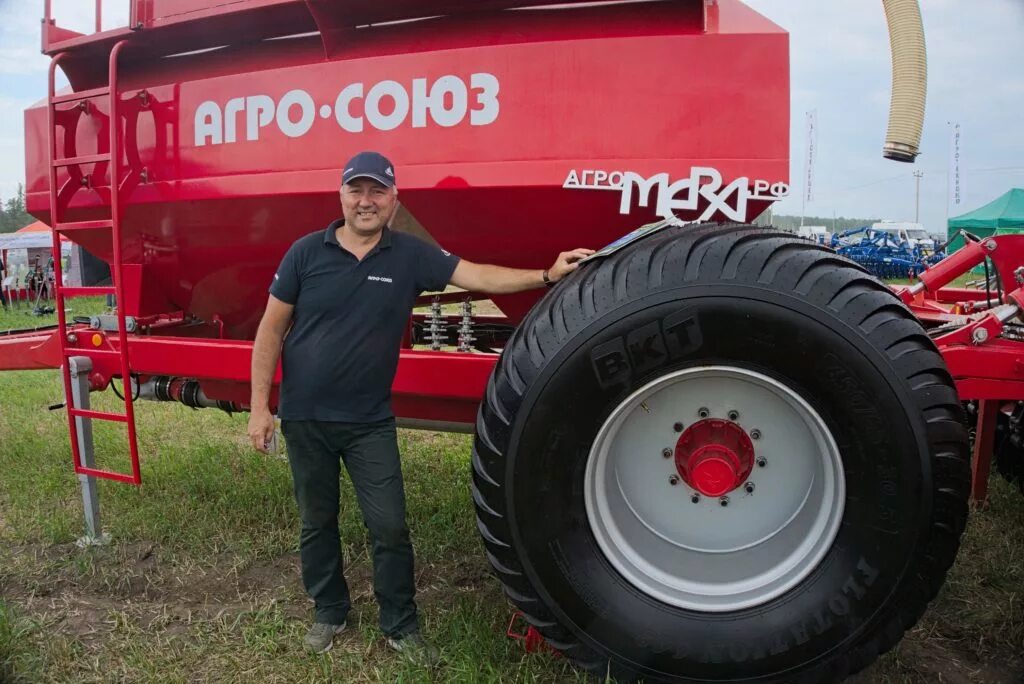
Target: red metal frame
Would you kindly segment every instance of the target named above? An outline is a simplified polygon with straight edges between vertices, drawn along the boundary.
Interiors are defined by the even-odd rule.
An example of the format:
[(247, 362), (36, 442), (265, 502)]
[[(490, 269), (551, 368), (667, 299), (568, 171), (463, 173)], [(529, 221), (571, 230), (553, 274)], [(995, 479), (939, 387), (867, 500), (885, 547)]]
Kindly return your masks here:
[[(1024, 309), (1024, 246), (1024, 235), (1007, 235), (966, 241), (964, 247), (921, 274), (915, 286), (897, 288), (901, 298), (925, 323), (941, 324), (974, 313), (964, 324), (934, 339), (957, 386), (961, 400), (977, 401), (979, 413), (972, 465), (972, 499), (979, 504), (985, 502), (993, 449), (997, 414), (1005, 402), (1024, 401), (1024, 342), (1000, 337), (1008, 321), (1019, 318)], [(944, 287), (988, 258), (1004, 289), (1002, 300), (990, 302), (1000, 308), (975, 305), (996, 299), (995, 290), (969, 290)]]
[[(120, 123), (118, 101), (118, 59), (126, 43), (122, 41), (113, 45), (108, 58), (107, 87), (58, 97), (55, 91), (55, 72), (68, 53), (60, 53), (52, 58), (48, 73), (48, 113), (49, 197), (55, 279), (55, 299), (58, 322), (56, 336), (60, 353), (59, 361), (68, 409), (67, 413), (75, 472), (135, 484), (142, 483), (133, 404), (129, 392), (125, 392), (125, 414), (118, 414), (84, 410), (73, 406), (70, 369), (66, 361), (70, 356), (88, 356), (96, 363), (101, 359), (117, 358), (116, 374), (123, 378), (131, 377), (126, 318), (123, 304), (117, 310), (119, 350), (77, 349), (69, 336), (65, 310), (67, 297), (79, 295), (114, 294), (120, 304), (125, 300), (121, 237)], [(111, 242), (113, 287), (76, 288), (63, 286), (61, 235), (72, 236), (84, 231), (105, 234)], [(77, 102), (80, 107), (88, 108), (92, 99), (107, 97), (108, 134), (107, 153), (58, 157), (57, 151), (58, 105)], [(126, 474), (83, 466), (76, 417), (126, 423), (132, 473)], [(109, 169), (109, 219), (68, 222), (63, 221), (64, 214), (78, 188), (73, 184), (77, 176), (89, 183), (91, 175), (74, 172), (66, 184), (58, 190), (58, 169), (105, 163)], [(70, 127), (65, 126), (65, 152), (75, 149), (75, 136), (67, 136)], [(97, 31), (101, 27), (100, 3), (96, 2)], [(50, 26), (50, 7), (46, 2), (46, 26)]]
[(560, 658), (562, 654), (549, 645), (540, 632), (534, 627), (528, 623), (521, 612), (515, 612), (512, 616), (506, 632), (508, 638), (521, 642), (526, 652), (531, 653), (543, 653), (548, 652)]
[[(273, 271), (290, 242), (338, 216), (338, 164), (357, 149), (383, 149), (398, 161), (402, 203), (438, 243), (468, 259), (539, 269), (557, 252), (580, 245), (599, 246), (656, 217), (654, 196), (690, 179), (693, 166), (715, 166), (723, 186), (744, 177), (749, 187), (784, 184), (788, 174), (788, 39), (785, 32), (736, 0), (681, 2), (616, 7), (576, 0), (539, 12), (504, 12), (506, 8), (556, 4), (550, 0), (394, 0), (131, 0), (129, 26), (102, 31), (101, 1), (95, 0), (97, 33), (86, 36), (59, 26), (45, 0), (42, 47), (52, 60), (47, 104), (26, 111), (26, 191), (28, 210), (66, 236), (112, 264), (114, 288), (59, 288), (57, 331), (0, 337), (0, 368), (60, 367), (71, 354), (92, 359), (91, 387), (104, 388), (116, 377), (167, 375), (197, 378), (209, 398), (247, 403), (251, 343)], [(421, 422), (472, 425), (496, 356), (402, 350), (392, 395), (397, 416)], [(396, 128), (368, 124), (360, 132), (341, 126), (340, 90), (356, 81), (367, 90), (357, 103), (345, 105), (369, 122), (368, 103), (374, 84), (400, 84), (411, 99), (419, 88), (456, 77), (476, 100), (491, 89), (491, 113), (480, 122), (481, 102), (471, 99), (460, 123), (438, 119), (455, 95), (430, 104), (433, 124), (419, 125), (412, 116)], [(665, 179), (650, 198), (620, 210), (618, 193), (590, 186), (569, 190), (567, 177), (591, 169)], [(286, 134), (281, 122), (295, 122), (291, 108), (264, 126), (259, 111), (228, 113), (233, 104), (256, 96), (281, 101), (295, 91), (315, 99), (316, 112), (302, 137)], [(68, 296), (117, 293), (118, 334), (68, 327), (63, 308)], [(124, 417), (69, 408), (76, 471), (83, 472), (74, 418), (110, 419), (128, 423), (133, 475), (104, 474), (140, 482), (132, 405), (128, 400)], [(204, 137), (200, 108), (216, 104), (227, 145), (229, 117), (241, 131), (229, 148)], [(494, 298), (509, 325), (520, 321), (542, 291)], [(712, 205), (713, 196), (694, 188), (695, 206), (679, 213), (694, 218)], [(737, 208), (749, 220), (772, 198), (762, 194)], [(54, 83), (58, 63), (73, 90), (57, 95)], [(236, 34), (244, 26), (245, 41), (224, 47), (224, 36)], [(645, 99), (620, 97), (624, 87), (646, 92)], [(126, 315), (137, 319), (140, 333), (127, 335)], [(563, 121), (567, 126), (537, 127), (537, 121)], [(628, 61), (647, 65), (642, 71), (621, 68)], [(393, 22), (437, 15), (429, 21)], [(572, 69), (560, 68), (570, 52)], [(536, 210), (558, 204), (560, 212)]]

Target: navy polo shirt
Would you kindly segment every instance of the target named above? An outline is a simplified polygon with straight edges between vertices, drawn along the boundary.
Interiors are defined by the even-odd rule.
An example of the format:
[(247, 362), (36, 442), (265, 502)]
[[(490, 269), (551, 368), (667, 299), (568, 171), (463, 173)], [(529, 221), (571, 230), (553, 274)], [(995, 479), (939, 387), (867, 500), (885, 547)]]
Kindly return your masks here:
[(287, 251), (268, 291), (276, 298), (294, 306), (293, 323), (283, 345), (279, 415), (282, 419), (342, 422), (372, 422), (391, 417), (391, 388), (397, 367), (401, 342), (415, 298), (423, 291), (442, 290), (449, 282), (459, 258), (414, 236), (384, 228), (379, 243), (360, 261), (338, 243), (334, 231), (345, 223), (341, 218), (324, 229), (300, 238)]

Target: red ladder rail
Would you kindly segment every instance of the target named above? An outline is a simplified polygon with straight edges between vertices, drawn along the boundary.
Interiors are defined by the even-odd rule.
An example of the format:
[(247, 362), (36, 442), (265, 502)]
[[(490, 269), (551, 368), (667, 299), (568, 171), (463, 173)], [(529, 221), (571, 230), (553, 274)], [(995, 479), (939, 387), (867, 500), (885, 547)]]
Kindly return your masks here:
[[(127, 41), (120, 41), (111, 49), (108, 68), (108, 86), (57, 96), (55, 92), (55, 71), (67, 53), (60, 53), (52, 59), (49, 70), (48, 97), (48, 124), (50, 221), (53, 227), (53, 249), (56, 305), (61, 352), (64, 359), (61, 370), (64, 387), (74, 463), (76, 473), (136, 484), (142, 483), (131, 389), (131, 367), (128, 354), (127, 325), (123, 307), (124, 299), (121, 241), (121, 208), (119, 166), (121, 151), (119, 116), (118, 58)], [(125, 409), (123, 414), (85, 410), (73, 405), (72, 382), (67, 357), (72, 355), (91, 356), (99, 353), (67, 347), (68, 331), (65, 310), (65, 298), (70, 295), (113, 293), (117, 298), (116, 316), (118, 325), (119, 349), (121, 376), (126, 389), (123, 394)], [(57, 157), (57, 105), (105, 96), (109, 99), (109, 144), (107, 153), (61, 158)], [(110, 177), (110, 219), (73, 222), (64, 222), (58, 197), (57, 172), (60, 168), (108, 162)], [(64, 287), (61, 260), (61, 235), (72, 235), (79, 230), (109, 230), (113, 249), (112, 288)], [(131, 474), (97, 469), (83, 465), (78, 438), (77, 418), (121, 422), (127, 425), (131, 462)], [(65, 130), (65, 135), (73, 135), (74, 131)]]

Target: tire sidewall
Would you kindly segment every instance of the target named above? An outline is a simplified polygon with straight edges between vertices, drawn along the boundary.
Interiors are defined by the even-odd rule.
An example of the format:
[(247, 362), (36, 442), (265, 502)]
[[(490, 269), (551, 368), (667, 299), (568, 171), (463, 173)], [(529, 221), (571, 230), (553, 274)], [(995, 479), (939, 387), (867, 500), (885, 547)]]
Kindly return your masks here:
[[(889, 612), (913, 566), (920, 540), (927, 532), (931, 509), (929, 450), (922, 418), (909, 410), (913, 400), (890, 360), (871, 347), (866, 336), (833, 314), (792, 295), (750, 285), (701, 284), (653, 292), (605, 314), (559, 345), (530, 385), (516, 414), (506, 464), (508, 520), (526, 574), (546, 605), (587, 645), (644, 675), (673, 679), (674, 663), (688, 662), (687, 678), (721, 676), (723, 664), (738, 678), (800, 669), (869, 632), (870, 625)], [(584, 503), (584, 473), (593, 439), (609, 414), (633, 391), (666, 372), (702, 365), (738, 365), (784, 382), (820, 413), (840, 449), (847, 492), (843, 520), (834, 544), (817, 568), (795, 588), (765, 604), (736, 612), (701, 613), (663, 604), (634, 588), (608, 563), (591, 531)]]

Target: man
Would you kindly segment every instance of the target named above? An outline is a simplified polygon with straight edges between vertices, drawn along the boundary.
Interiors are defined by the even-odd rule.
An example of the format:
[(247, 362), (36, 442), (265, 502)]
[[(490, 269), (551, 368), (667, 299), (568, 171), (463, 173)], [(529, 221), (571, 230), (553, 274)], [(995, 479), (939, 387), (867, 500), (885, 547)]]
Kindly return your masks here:
[(510, 293), (554, 283), (573, 271), (592, 250), (578, 249), (561, 254), (548, 270), (523, 270), (471, 263), (408, 234), (393, 232), (387, 227), (398, 205), (394, 166), (379, 153), (362, 152), (346, 163), (340, 195), (344, 218), (295, 242), (285, 255), (271, 285), (267, 307), (257, 332), (253, 350), (251, 415), (247, 431), (254, 447), (264, 452), (275, 430), (269, 405), (272, 377), (281, 354), (283, 374), (279, 408), (302, 526), (300, 548), (303, 582), (315, 603), (315, 621), (303, 643), (315, 653), (330, 650), (334, 636), (345, 628), (351, 599), (343, 574), (338, 530), (340, 457), (349, 472), (373, 547), (374, 588), (380, 611), (380, 625), (390, 647), (426, 665), (437, 661), (437, 651), (420, 637), (415, 598), (413, 551), (405, 518), (405, 501), (390, 391), (397, 367), (402, 336), (418, 293), (442, 289), (449, 283), (473, 292)]

